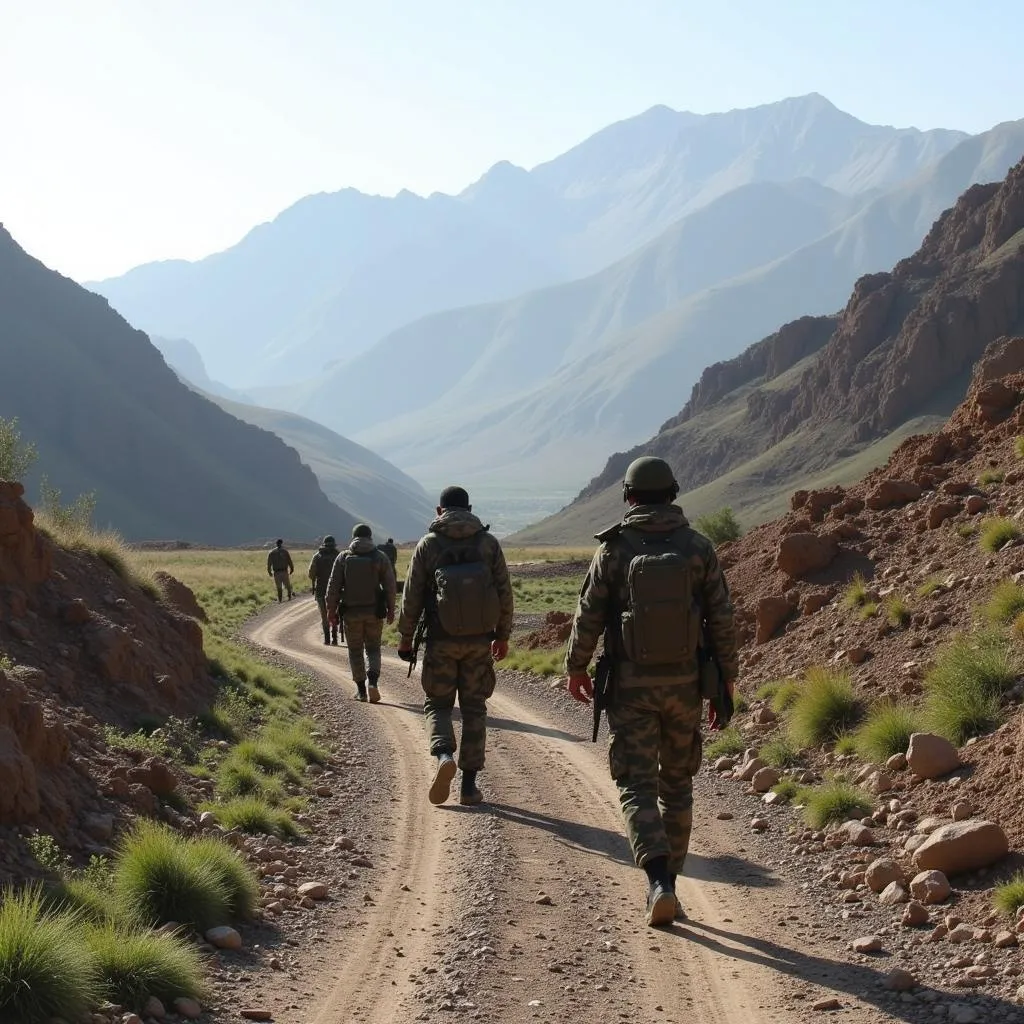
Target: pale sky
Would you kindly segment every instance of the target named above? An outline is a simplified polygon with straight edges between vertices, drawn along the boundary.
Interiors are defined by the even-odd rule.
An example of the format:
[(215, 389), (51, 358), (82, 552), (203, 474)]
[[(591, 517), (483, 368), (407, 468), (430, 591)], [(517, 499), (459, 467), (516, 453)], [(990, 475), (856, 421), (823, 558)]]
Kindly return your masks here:
[(24, 247), (52, 267), (79, 280), (114, 275), (154, 258), (196, 258), (222, 249), (306, 194), (352, 186), (371, 193), (459, 191), (501, 158), (529, 167), (557, 155), (602, 127), (660, 103), (705, 114), (817, 91), (864, 121), (981, 131), (1001, 121), (1024, 117), (1024, 2), (1013, 0), (566, 0), (0, 0), (0, 219)]

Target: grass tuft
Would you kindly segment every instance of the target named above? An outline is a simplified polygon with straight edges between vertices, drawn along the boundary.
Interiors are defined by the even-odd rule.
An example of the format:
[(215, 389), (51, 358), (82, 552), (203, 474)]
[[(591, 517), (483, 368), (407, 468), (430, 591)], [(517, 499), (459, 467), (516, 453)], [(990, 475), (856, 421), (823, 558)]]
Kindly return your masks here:
[(805, 804), (805, 818), (812, 828), (820, 829), (831, 823), (840, 823), (848, 820), (861, 818), (870, 813), (872, 809), (872, 803), (864, 793), (854, 787), (844, 783), (833, 782), (820, 787), (806, 790), (802, 794)]
[(1018, 670), (1017, 660), (1007, 639), (998, 633), (988, 632), (957, 637), (937, 658), (926, 678), (925, 720), (928, 726), (958, 746), (971, 737), (989, 732), (1002, 722), (1001, 698), (1015, 683)]
[(868, 761), (883, 762), (893, 755), (907, 751), (911, 734), (922, 730), (920, 715), (914, 708), (886, 701), (878, 704), (871, 708), (864, 723), (855, 734), (856, 751)]
[(1024, 871), (1019, 871), (1007, 882), (999, 885), (995, 888), (993, 896), (993, 905), (1000, 912), (1013, 918), (1024, 905)]
[(834, 753), (841, 755), (846, 755), (855, 754), (857, 751), (856, 737), (850, 733), (839, 737), (834, 746)]
[(808, 670), (799, 696), (788, 712), (790, 738), (799, 747), (809, 747), (836, 741), (858, 723), (862, 714), (862, 706), (854, 691), (849, 675), (843, 670), (815, 666)]
[(922, 582), (917, 588), (915, 592), (918, 599), (924, 599), (929, 597), (938, 592), (944, 588), (944, 580), (942, 576), (938, 575), (932, 575)]
[(272, 806), (264, 800), (254, 796), (235, 798), (222, 803), (205, 805), (203, 809), (212, 811), (221, 825), (228, 829), (236, 828), (251, 834), (273, 835), (284, 838), (300, 835), (298, 827), (288, 812)]
[(6, 889), (0, 901), (0, 1020), (21, 1024), (41, 1024), (53, 1018), (71, 1020), (80, 1017), (99, 1000), (94, 959), (82, 943), (78, 920), (71, 914), (44, 914), (42, 895), (37, 888), (16, 893)]
[(841, 605), (849, 610), (857, 610), (867, 603), (869, 592), (867, 582), (861, 573), (857, 572), (842, 594)]
[(986, 486), (1003, 482), (1005, 473), (1001, 470), (991, 468), (983, 471), (978, 478), (978, 484), (981, 486)]
[(773, 739), (760, 748), (759, 756), (770, 766), (781, 769), (795, 766), (801, 762), (800, 751), (788, 738), (779, 736)]
[(98, 968), (103, 999), (140, 1010), (149, 997), (155, 997), (168, 1004), (177, 997), (200, 997), (203, 993), (203, 967), (195, 947), (172, 935), (139, 930), (127, 931), (109, 925), (86, 929), (83, 941), (94, 958)]
[(778, 715), (784, 715), (799, 697), (803, 689), (800, 683), (794, 680), (784, 680), (778, 686), (770, 700), (770, 708)]
[(123, 912), (153, 926), (173, 921), (194, 926), (201, 931), (224, 923), (229, 917), (228, 893), (219, 873), (207, 863), (192, 855), (184, 839), (165, 827), (141, 820), (122, 842), (113, 877), (114, 895)]
[(227, 895), (228, 910), (232, 919), (248, 919), (253, 916), (259, 895), (259, 887), (257, 877), (237, 851), (217, 838), (201, 838), (188, 842), (188, 853), (191, 858), (213, 871), (219, 879)]
[(787, 801), (793, 800), (803, 791), (793, 778), (783, 778), (771, 790)]
[(909, 603), (903, 598), (897, 595), (890, 595), (883, 602), (884, 615), (889, 624), (897, 628), (905, 627), (911, 619), (911, 609)]
[(986, 520), (980, 527), (979, 543), (982, 550), (987, 553), (994, 553), (999, 551), (1007, 542), (1018, 539), (1021, 535), (1021, 527), (1015, 520), (1003, 517), (996, 517)]
[(999, 583), (994, 590), (992, 595), (982, 610), (984, 618), (993, 625), (999, 626), (1007, 624), (1024, 612), (1024, 587), (1010, 578)]
[(704, 751), (705, 756), (713, 760), (725, 756), (732, 756), (743, 753), (749, 744), (736, 727), (729, 727), (719, 732), (713, 740), (705, 745)]
[(1024, 459), (1024, 436), (1020, 436), (1015, 439), (1014, 446), (1015, 453), (1018, 458)]

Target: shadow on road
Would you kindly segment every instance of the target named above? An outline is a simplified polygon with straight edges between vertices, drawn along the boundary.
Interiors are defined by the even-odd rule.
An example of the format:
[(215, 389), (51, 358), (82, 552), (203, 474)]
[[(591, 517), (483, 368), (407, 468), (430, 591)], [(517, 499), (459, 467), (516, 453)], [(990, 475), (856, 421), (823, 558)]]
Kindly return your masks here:
[[(506, 718), (488, 715), (487, 726), (489, 732), (518, 732), (576, 743), (584, 742), (583, 738), (578, 735), (553, 727), (529, 724)], [(422, 705), (394, 700), (389, 700), (385, 698), (380, 702), (380, 707), (390, 707), (420, 715), (424, 712)], [(452, 712), (452, 722), (461, 722), (461, 715), (457, 705)]]
[(753, 861), (730, 854), (726, 854), (709, 857), (691, 851), (687, 856), (684, 873), (684, 877), (698, 881), (710, 881), (756, 888), (768, 888), (782, 885), (781, 880), (765, 867)]

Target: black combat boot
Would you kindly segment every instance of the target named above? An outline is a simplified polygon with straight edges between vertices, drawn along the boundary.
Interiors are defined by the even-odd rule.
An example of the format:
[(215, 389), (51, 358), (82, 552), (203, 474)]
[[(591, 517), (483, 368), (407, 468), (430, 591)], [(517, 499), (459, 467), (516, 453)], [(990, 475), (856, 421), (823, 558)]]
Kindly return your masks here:
[(357, 690), (356, 699), (362, 702), (367, 702), (367, 692), (364, 682), (356, 682)]
[(676, 901), (668, 868), (666, 856), (653, 858), (643, 865), (643, 869), (647, 875), (649, 883), (649, 889), (647, 901), (647, 922), (650, 927), (662, 927), (672, 924), (675, 917)]
[[(675, 906), (675, 920), (680, 921), (686, 920), (687, 916), (684, 908), (677, 894), (676, 893)], [(670, 880), (674, 895), (676, 892), (677, 874), (670, 874)]]
[(476, 784), (477, 770), (467, 770), (463, 769), (462, 775), (459, 802), (462, 806), (473, 806), (478, 805), (483, 802), (483, 796)]
[(449, 797), (451, 783), (456, 773), (456, 764), (450, 752), (436, 755), (437, 768), (428, 794), (429, 802), (435, 805), (443, 804)]
[(372, 673), (368, 676), (368, 694), (369, 702), (376, 704), (381, 700), (378, 683), (380, 677)]
[(330, 641), (331, 645), (336, 646), (338, 645), (338, 633), (337, 628), (335, 625), (331, 630), (331, 637)]
[(324, 645), (330, 645), (330, 631), (328, 626), (323, 626), (324, 640)]

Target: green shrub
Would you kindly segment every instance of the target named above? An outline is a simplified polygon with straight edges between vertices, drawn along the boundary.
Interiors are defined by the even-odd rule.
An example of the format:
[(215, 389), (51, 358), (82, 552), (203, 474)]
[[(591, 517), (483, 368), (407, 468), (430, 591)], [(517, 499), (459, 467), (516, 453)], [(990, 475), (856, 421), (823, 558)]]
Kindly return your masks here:
[(85, 929), (83, 941), (97, 963), (103, 999), (140, 1010), (149, 997), (155, 997), (169, 1005), (174, 998), (183, 996), (195, 998), (203, 994), (203, 968), (197, 951), (194, 946), (172, 935), (140, 930), (124, 930), (108, 925)]
[(944, 588), (944, 579), (939, 575), (932, 575), (922, 582), (916, 590), (916, 596), (921, 599), (927, 598)]
[(771, 698), (770, 705), (773, 711), (778, 715), (784, 715), (799, 697), (802, 691), (802, 685), (794, 680), (785, 680), (780, 683)]
[(988, 632), (958, 637), (937, 658), (926, 678), (925, 720), (929, 727), (959, 746), (972, 736), (989, 732), (1002, 722), (1001, 698), (1016, 682), (1018, 667), (1017, 661), (1007, 639), (998, 633)]
[(536, 676), (551, 677), (560, 675), (563, 671), (564, 665), (564, 649), (553, 650), (542, 648), (531, 650), (513, 646), (510, 650), (508, 655), (502, 663), (503, 668), (525, 672)]
[(261, 736), (241, 741), (231, 753), (232, 760), (253, 765), (272, 775), (279, 775), (291, 783), (298, 783), (302, 781), (302, 772), (305, 765), (300, 759), (281, 750)]
[(886, 619), (893, 627), (900, 628), (906, 626), (911, 617), (911, 608), (907, 601), (898, 595), (891, 595), (883, 601), (883, 608)]
[(861, 573), (857, 572), (843, 593), (841, 601), (842, 606), (850, 610), (856, 610), (862, 607), (868, 600), (869, 592), (867, 582)]
[(787, 680), (776, 679), (763, 683), (755, 690), (754, 695), (755, 699), (766, 701), (770, 701), (778, 691), (779, 689)]
[(837, 739), (834, 746), (834, 753), (841, 755), (848, 755), (857, 753), (857, 744), (855, 736), (851, 734), (845, 734)]
[(150, 925), (160, 925), (171, 921), (192, 925), (202, 931), (212, 926), (223, 924), (229, 917), (228, 894), (218, 872), (192, 855), (183, 839), (168, 829), (149, 822), (139, 822), (122, 843), (114, 872), (113, 886), (116, 899), (123, 912)]
[(989, 468), (985, 470), (979, 475), (978, 482), (979, 486), (985, 486), (1000, 483), (1004, 480), (1005, 475), (1003, 471)]
[(957, 525), (956, 532), (959, 537), (965, 540), (972, 538), (978, 534), (978, 525), (973, 522), (964, 522)]
[(784, 799), (790, 801), (797, 797), (802, 791), (801, 787), (791, 778), (785, 778), (772, 787), (772, 791)]
[(860, 606), (857, 613), (859, 618), (865, 621), (877, 615), (880, 607), (878, 602), (870, 600)]
[(715, 759), (724, 756), (732, 756), (743, 753), (749, 744), (736, 727), (729, 727), (719, 732), (714, 739), (705, 745), (704, 752), (705, 756), (711, 759)]
[(785, 737), (776, 737), (761, 747), (759, 755), (768, 765), (780, 769), (794, 766), (800, 763), (801, 759), (799, 750)]
[(1024, 611), (1024, 588), (1012, 579), (1007, 579), (999, 583), (994, 590), (992, 595), (983, 608), (983, 615), (992, 625), (1005, 625), (1009, 623)]
[(717, 546), (737, 539), (743, 534), (740, 525), (731, 507), (725, 507), (716, 511), (697, 518), (695, 525), (697, 530), (703, 534)]
[(38, 453), (34, 445), (23, 440), (17, 426), (18, 418), (6, 419), (0, 416), (0, 480), (21, 482), (36, 461)]
[(855, 735), (856, 751), (868, 761), (883, 762), (893, 755), (907, 751), (911, 734), (923, 730), (919, 713), (912, 707), (887, 701), (874, 705), (870, 710), (865, 721)]
[(251, 796), (235, 798), (222, 803), (205, 805), (203, 809), (212, 811), (221, 825), (228, 829), (238, 828), (247, 833), (279, 836), (284, 838), (298, 836), (299, 829), (288, 812), (272, 806), (258, 797)]
[(280, 777), (267, 775), (254, 764), (230, 756), (217, 768), (216, 785), (216, 792), (223, 800), (239, 797), (257, 796), (269, 803), (276, 805), (282, 802), (285, 797), (284, 785)]
[(189, 841), (188, 854), (201, 864), (213, 870), (221, 882), (227, 894), (228, 909), (233, 919), (252, 918), (259, 895), (259, 887), (257, 877), (238, 852), (219, 839), (213, 838), (203, 838)]
[(17, 893), (6, 889), (0, 901), (0, 1020), (20, 1024), (42, 1024), (52, 1018), (77, 1019), (97, 1002), (99, 997), (94, 959), (81, 941), (80, 925), (71, 914), (45, 915), (39, 890), (28, 890)]
[(802, 794), (805, 804), (805, 819), (812, 828), (821, 829), (830, 823), (862, 818), (872, 811), (872, 803), (865, 793), (850, 785), (843, 783), (833, 782), (820, 787), (806, 790)]
[(848, 674), (843, 670), (812, 666), (808, 671), (800, 694), (788, 712), (790, 737), (798, 747), (810, 747), (835, 741), (859, 722), (862, 714), (862, 707)]
[(263, 734), (267, 741), (287, 756), (300, 759), (304, 762), (322, 764), (327, 760), (328, 751), (313, 738), (312, 734), (316, 729), (316, 723), (309, 719), (303, 719), (288, 724), (272, 723), (265, 728)]
[(80, 920), (100, 923), (110, 919), (115, 912), (109, 887), (105, 887), (89, 879), (78, 877), (69, 877), (47, 888), (44, 897), (46, 908), (58, 912), (70, 912)]
[(61, 848), (54, 837), (45, 833), (39, 833), (24, 837), (24, 844), (38, 864), (50, 873), (61, 875), (70, 869), (71, 863), (70, 858)]
[(995, 553), (1010, 541), (1015, 540), (1021, 536), (1021, 527), (1015, 520), (1003, 517), (994, 517), (985, 521), (980, 528), (980, 536), (979, 543), (982, 550), (987, 553)]
[(1014, 447), (1017, 457), (1024, 459), (1024, 436), (1020, 436), (1015, 439)]
[(998, 911), (1010, 917), (1015, 917), (1018, 912), (1024, 905), (1024, 872), (1019, 871), (1007, 882), (999, 885), (995, 888), (993, 896), (993, 904)]

